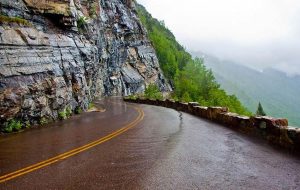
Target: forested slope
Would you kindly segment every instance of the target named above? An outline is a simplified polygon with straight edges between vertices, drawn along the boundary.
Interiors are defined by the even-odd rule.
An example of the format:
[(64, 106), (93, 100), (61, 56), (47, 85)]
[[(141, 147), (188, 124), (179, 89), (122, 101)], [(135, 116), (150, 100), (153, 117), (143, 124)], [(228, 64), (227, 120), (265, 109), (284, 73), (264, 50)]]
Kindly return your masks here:
[(175, 37), (169, 29), (165, 27), (164, 23), (152, 17), (143, 6), (137, 5), (138, 14), (144, 26), (147, 28), (148, 36), (152, 43), (156, 51), (159, 61), (161, 67), (165, 76), (170, 80), (174, 88), (173, 98), (185, 101), (198, 101), (201, 105), (210, 106), (225, 106), (229, 107), (230, 111), (245, 115), (249, 115), (251, 114), (234, 95), (228, 95), (220, 86), (216, 81), (212, 71), (206, 68), (202, 59), (197, 58), (193, 59), (191, 55), (177, 42)]

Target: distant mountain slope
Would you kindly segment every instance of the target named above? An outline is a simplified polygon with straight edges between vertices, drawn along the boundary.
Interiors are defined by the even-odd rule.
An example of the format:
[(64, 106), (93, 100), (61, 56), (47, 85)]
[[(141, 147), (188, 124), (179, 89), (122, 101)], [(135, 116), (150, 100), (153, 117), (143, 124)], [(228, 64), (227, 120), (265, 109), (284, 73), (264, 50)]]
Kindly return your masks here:
[(262, 103), (263, 107), (267, 114), (276, 117), (285, 117), (289, 119), (289, 124), (292, 126), (296, 126), (300, 127), (300, 77), (289, 77), (277, 70), (270, 69), (260, 72), (238, 64), (228, 61), (222, 61), (212, 56), (209, 56), (202, 53), (193, 53), (193, 55), (203, 57), (205, 61), (205, 65), (212, 70), (217, 80), (221, 85), (222, 88), (226, 90), (230, 94), (235, 94), (250, 111), (255, 112), (259, 101)]
[(192, 59), (192, 57), (177, 41), (175, 37), (169, 29), (165, 26), (163, 22), (153, 18), (149, 12), (141, 5), (137, 5), (138, 16), (147, 30), (148, 36), (154, 46), (160, 65), (165, 76), (171, 83), (174, 89), (172, 94), (172, 98), (187, 102), (192, 101), (196, 101), (205, 106), (224, 106), (229, 107), (231, 111), (244, 115), (251, 115), (251, 114), (234, 95), (228, 95), (215, 80), (213, 73), (209, 70), (207, 70), (202, 60), (198, 59)]

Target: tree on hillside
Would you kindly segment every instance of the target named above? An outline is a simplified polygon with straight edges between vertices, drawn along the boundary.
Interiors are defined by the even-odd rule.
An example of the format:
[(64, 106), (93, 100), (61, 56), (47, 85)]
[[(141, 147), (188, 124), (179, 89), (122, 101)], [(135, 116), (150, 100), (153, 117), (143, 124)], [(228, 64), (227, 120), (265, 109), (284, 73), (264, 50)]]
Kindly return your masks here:
[(163, 96), (159, 89), (157, 85), (153, 84), (149, 84), (147, 88), (145, 90), (144, 96), (149, 99), (156, 99), (154, 100), (159, 99), (159, 100), (163, 99)]
[(189, 93), (187, 92), (185, 92), (182, 97), (181, 100), (184, 102), (191, 102), (192, 100), (190, 97)]
[(260, 102), (259, 101), (257, 112), (256, 110), (256, 115), (259, 116), (266, 116), (266, 115), (265, 111), (264, 111), (262, 106)]

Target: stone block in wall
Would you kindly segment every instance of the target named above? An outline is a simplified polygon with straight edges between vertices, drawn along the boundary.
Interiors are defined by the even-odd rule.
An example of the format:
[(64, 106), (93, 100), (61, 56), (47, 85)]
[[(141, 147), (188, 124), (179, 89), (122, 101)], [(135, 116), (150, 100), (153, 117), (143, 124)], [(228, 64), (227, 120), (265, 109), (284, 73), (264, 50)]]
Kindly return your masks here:
[(135, 103), (137, 101), (134, 99), (132, 99), (128, 97), (124, 97), (123, 100), (126, 102)]
[(174, 108), (175, 106), (175, 104), (174, 106), (175, 102), (176, 101), (167, 99), (166, 101), (165, 99), (165, 107), (170, 108)]
[(154, 105), (159, 106), (164, 106), (162, 104), (164, 103), (160, 100), (156, 99), (154, 102)]
[(245, 133), (253, 133), (255, 130), (255, 128), (252, 122), (250, 117), (244, 116), (236, 116), (236, 118), (238, 122), (238, 130), (239, 130)]
[(229, 111), (230, 110), (226, 107), (208, 107), (207, 114), (207, 118), (211, 120), (216, 120), (218, 116), (218, 114), (223, 113), (225, 113)]
[(156, 105), (156, 100), (150, 99), (146, 99), (146, 102), (150, 102), (148, 104), (152, 105)]
[(300, 151), (300, 128), (290, 127), (287, 128), (287, 132), (288, 138), (292, 141), (293, 145), (293, 148)]
[(144, 103), (143, 99), (139, 98), (138, 98), (134, 101), (137, 103)]
[(147, 99), (142, 97), (141, 99), (140, 97), (140, 102), (143, 104), (148, 104), (148, 101), (151, 101)]
[(174, 101), (176, 102), (172, 105), (175, 106), (172, 108), (178, 111), (180, 110), (178, 109), (179, 107), (180, 102), (178, 101)]
[(235, 113), (228, 112), (226, 113), (222, 113), (218, 114), (216, 121), (221, 124), (228, 126), (241, 131), (249, 133), (249, 132), (253, 132), (254, 128), (252, 123), (250, 119), (250, 117), (245, 116), (241, 116)]
[(166, 100), (160, 100), (160, 105), (164, 107), (167, 107), (167, 103)]
[(184, 103), (180, 102), (177, 104), (177, 108), (175, 108), (179, 111), (188, 112), (188, 103)]
[(199, 106), (199, 103), (197, 102), (189, 102), (188, 105), (188, 112), (192, 114), (194, 114), (194, 106)]
[(134, 101), (128, 98), (124, 98), (125, 103), (126, 102), (129, 102), (130, 103)]
[(125, 101), (133, 103), (137, 102), (136, 101), (136, 100), (128, 98), (129, 99), (125, 99)]
[(292, 141), (298, 143), (296, 142), (300, 143), (300, 128), (292, 127), (289, 126), (287, 129), (287, 132), (289, 137)]
[(239, 124), (234, 123), (236, 122), (235, 117), (239, 116), (237, 115), (239, 114), (229, 112), (225, 113), (227, 112), (223, 113), (219, 113), (217, 119), (215, 120), (219, 123), (233, 127), (235, 127)]
[(193, 110), (194, 108), (194, 113), (195, 115), (200, 117), (207, 118), (206, 116), (209, 115), (207, 113), (208, 107), (198, 106), (194, 106)]
[(162, 106), (165, 107), (165, 102), (166, 101), (157, 99), (156, 101), (158, 106)]
[(293, 145), (293, 141), (289, 136), (288, 124), (288, 120), (286, 119), (279, 119), (266, 116), (261, 116), (263, 117), (251, 117), (251, 120), (258, 133), (268, 140), (269, 141), (275, 144), (278, 144), (285, 147), (289, 147)]
[(164, 99), (164, 107), (169, 108), (173, 105), (172, 104), (171, 101), (166, 99), (165, 101)]
[(163, 102), (160, 100), (156, 99), (154, 103), (154, 104), (158, 106), (162, 106)]
[(191, 106), (199, 106), (199, 103), (197, 102), (189, 102), (188, 105)]
[(150, 100), (143, 98), (141, 98), (139, 99), (140, 103), (144, 104), (148, 104), (148, 101)]
[(300, 128), (297, 128), (296, 130), (296, 134), (294, 142), (294, 145), (297, 150), (300, 151)]
[(154, 105), (155, 105), (155, 100), (149, 99), (145, 99), (144, 102), (145, 104)]
[(153, 105), (157, 106), (161, 106), (161, 104), (159, 100), (147, 99), (145, 100), (145, 104)]
[(279, 126), (280, 134), (279, 138), (276, 136), (275, 135), (273, 140), (276, 141), (273, 143), (276, 143), (282, 146), (282, 147), (289, 148), (294, 148), (294, 141), (289, 137), (288, 132), (288, 126)]
[(175, 110), (179, 111), (179, 106), (180, 102), (179, 101), (175, 101), (175, 103), (173, 105), (173, 109), (177, 109)]
[(286, 119), (279, 119), (266, 116), (262, 116), (260, 117), (251, 117), (252, 122), (255, 127), (264, 134), (280, 135), (280, 128), (278, 127), (282, 126), (287, 128), (288, 124), (288, 120)]

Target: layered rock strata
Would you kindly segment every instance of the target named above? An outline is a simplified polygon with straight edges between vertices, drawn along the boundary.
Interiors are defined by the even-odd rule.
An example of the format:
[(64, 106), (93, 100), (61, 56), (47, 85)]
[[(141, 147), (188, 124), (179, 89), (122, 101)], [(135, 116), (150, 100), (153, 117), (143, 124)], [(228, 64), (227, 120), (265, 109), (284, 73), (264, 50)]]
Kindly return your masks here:
[(0, 6), (1, 18), (10, 18), (1, 20), (0, 31), (0, 122), (2, 127), (9, 120), (14, 119), (33, 124), (38, 124), (41, 120), (48, 121), (57, 119), (60, 113), (67, 109), (73, 111), (87, 109), (88, 105), (95, 97), (112, 96), (118, 96), (142, 93), (147, 85), (153, 83), (157, 84), (162, 91), (170, 91), (171, 89), (160, 70), (155, 51), (147, 37), (147, 33), (137, 17), (133, 2), (121, 0), (0, 0)]

